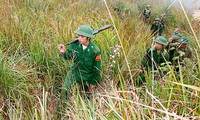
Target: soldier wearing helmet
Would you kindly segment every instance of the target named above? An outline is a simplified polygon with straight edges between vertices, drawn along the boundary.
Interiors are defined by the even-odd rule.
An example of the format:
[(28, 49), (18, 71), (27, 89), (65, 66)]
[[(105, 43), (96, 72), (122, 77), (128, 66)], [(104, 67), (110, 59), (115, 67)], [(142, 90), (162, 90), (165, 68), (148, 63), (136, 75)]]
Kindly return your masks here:
[(156, 18), (155, 19), (155, 20), (151, 27), (151, 33), (155, 36), (161, 36), (163, 32), (163, 26), (162, 25), (159, 17), (158, 17)]
[(143, 18), (144, 22), (145, 22), (149, 19), (151, 14), (150, 5), (147, 5), (143, 12), (143, 16), (144, 20)]
[[(158, 70), (158, 67), (160, 67), (162, 62), (163, 63), (164, 63), (169, 60), (169, 55), (165, 49), (164, 49), (167, 44), (167, 40), (163, 36), (159, 36), (153, 41), (155, 42), (155, 46), (151, 48), (148, 48), (145, 55), (144, 56), (141, 63), (141, 68), (138, 73), (140, 75), (137, 79), (136, 81), (136, 85), (140, 85), (147, 80), (145, 80), (144, 71), (146, 71), (147, 72), (152, 69), (153, 66), (153, 70)], [(160, 76), (162, 76), (160, 72), (159, 75)]]
[(78, 34), (78, 42), (77, 42), (70, 44), (70, 45), (67, 50), (65, 50), (65, 46), (61, 44), (58, 47), (59, 52), (61, 53), (66, 60), (71, 60), (75, 63), (71, 66), (71, 70), (67, 73), (66, 81), (65, 79), (64, 85), (64, 89), (65, 87), (67, 98), (70, 89), (73, 84), (74, 86), (74, 83), (78, 83), (82, 85), (83, 89), (87, 90), (91, 89), (93, 90), (97, 84), (97, 83), (100, 79), (101, 61), (101, 54), (100, 50), (97, 46), (97, 45), (92, 42), (91, 39), (95, 37), (93, 34), (93, 29), (90, 27), (86, 25), (81, 25), (75, 32), (75, 34)]
[[(172, 57), (173, 63), (175, 66), (178, 66), (180, 62), (180, 64), (181, 66), (185, 66), (184, 65), (183, 63), (185, 58), (191, 58), (192, 56), (192, 51), (190, 47), (188, 46), (189, 44), (189, 39), (187, 37), (183, 36), (178, 40), (178, 44), (179, 43), (176, 47), (174, 53)], [(179, 68), (177, 68), (176, 71), (179, 71)]]
[(183, 36), (182, 34), (178, 33), (174, 35), (170, 38), (169, 38), (167, 47), (166, 48), (168, 52), (170, 57), (169, 60), (171, 62), (173, 62), (172, 59), (176, 48), (179, 44), (178, 40)]

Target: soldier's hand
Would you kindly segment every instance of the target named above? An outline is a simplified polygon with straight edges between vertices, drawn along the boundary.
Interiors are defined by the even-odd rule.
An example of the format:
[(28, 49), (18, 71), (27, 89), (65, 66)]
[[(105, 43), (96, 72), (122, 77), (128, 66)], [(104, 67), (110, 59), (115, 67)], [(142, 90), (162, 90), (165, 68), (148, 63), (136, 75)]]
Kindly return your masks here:
[(65, 53), (65, 46), (63, 44), (59, 44), (58, 47), (59, 52), (63, 54)]
[(170, 44), (172, 42), (173, 38), (169, 38), (168, 41)]
[(90, 89), (92, 90), (97, 86), (95, 86), (91, 84), (90, 85)]
[(143, 73), (143, 70), (141, 68), (138, 72), (139, 75)]

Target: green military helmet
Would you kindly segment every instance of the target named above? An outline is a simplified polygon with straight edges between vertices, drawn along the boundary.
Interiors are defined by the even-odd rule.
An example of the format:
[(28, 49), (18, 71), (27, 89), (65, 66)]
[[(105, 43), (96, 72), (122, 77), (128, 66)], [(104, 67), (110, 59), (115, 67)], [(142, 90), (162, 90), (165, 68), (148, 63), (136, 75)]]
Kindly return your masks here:
[(89, 26), (85, 25), (81, 25), (75, 32), (77, 34), (85, 36), (90, 38), (94, 38), (95, 36), (93, 34), (93, 29)]
[(155, 17), (155, 21), (161, 21), (159, 17), (157, 17), (156, 19)]
[(183, 35), (179, 33), (177, 34), (176, 35), (176, 36), (181, 37), (183, 37)]
[(153, 41), (160, 44), (161, 44), (165, 46), (167, 46), (168, 43), (165, 37), (161, 36), (159, 36)]
[(177, 41), (181, 44), (185, 44), (188, 45), (189, 43), (189, 39), (187, 37), (183, 36)]
[(175, 40), (177, 40), (181, 38), (182, 36), (183, 38), (183, 35), (179, 33), (173, 36), (174, 41)]

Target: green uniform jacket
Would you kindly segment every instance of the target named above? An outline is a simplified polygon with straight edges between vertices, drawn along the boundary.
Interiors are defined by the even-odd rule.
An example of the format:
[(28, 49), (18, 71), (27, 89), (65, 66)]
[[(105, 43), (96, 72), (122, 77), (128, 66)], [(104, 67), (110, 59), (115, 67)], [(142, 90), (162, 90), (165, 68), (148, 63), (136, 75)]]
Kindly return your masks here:
[(166, 48), (168, 52), (170, 57), (169, 60), (172, 64), (173, 60), (172, 60), (174, 56), (174, 53), (176, 49), (176, 47), (180, 45), (178, 42), (172, 41), (174, 42), (168, 43), (168, 46), (167, 44)]
[[(181, 64), (184, 60), (184, 58), (191, 58), (192, 56), (192, 52), (191, 47), (190, 49), (187, 45), (185, 49), (183, 49), (177, 48), (174, 53), (173, 58), (175, 57), (179, 57), (179, 61)], [(178, 60), (174, 60), (173, 63), (173, 64), (178, 65)]]
[[(84, 84), (88, 83), (94, 85), (100, 80), (101, 61), (101, 54), (100, 50), (94, 43), (90, 41), (90, 42), (86, 49), (84, 50), (83, 51), (82, 45), (77, 42), (70, 45), (66, 52), (64, 56), (65, 59), (69, 60), (69, 59), (73, 60), (74, 64), (71, 66), (71, 70), (74, 77), (77, 82), (81, 83), (83, 82)], [(68, 79), (67, 77), (66, 79)]]
[[(169, 55), (165, 49), (163, 48), (159, 54), (157, 53), (157, 49), (154, 47), (152, 51), (153, 52), (153, 56), (154, 62), (153, 61), (154, 69), (155, 70), (157, 70), (157, 66), (158, 67), (162, 64), (160, 63), (164, 63), (166, 58), (167, 62), (169, 59)], [(145, 55), (144, 56), (141, 63), (141, 69), (146, 70), (148, 72), (150, 68), (151, 71), (152, 65), (151, 54), (151, 50), (152, 49), (148, 48)], [(142, 85), (145, 81), (146, 83), (146, 79), (144, 73), (140, 74), (136, 79), (136, 83), (134, 83), (138, 86)], [(160, 75), (162, 75), (161, 73)]]
[[(166, 58), (167, 62), (169, 59), (169, 55), (165, 49), (163, 48), (159, 54), (158, 55), (157, 50), (154, 46), (152, 53), (153, 51), (153, 55), (154, 63), (153, 61), (154, 65), (154, 70), (156, 70), (156, 66), (159, 67), (161, 63), (164, 63)], [(146, 53), (142, 60), (141, 65), (142, 69), (144, 69), (148, 71), (148, 68), (150, 68), (151, 70), (152, 66), (151, 54), (151, 50), (152, 49), (148, 48)]]
[(161, 36), (163, 32), (163, 27), (161, 23), (157, 24), (155, 23), (157, 22), (154, 22), (151, 27), (151, 32), (154, 36), (155, 35), (159, 33), (159, 36)]

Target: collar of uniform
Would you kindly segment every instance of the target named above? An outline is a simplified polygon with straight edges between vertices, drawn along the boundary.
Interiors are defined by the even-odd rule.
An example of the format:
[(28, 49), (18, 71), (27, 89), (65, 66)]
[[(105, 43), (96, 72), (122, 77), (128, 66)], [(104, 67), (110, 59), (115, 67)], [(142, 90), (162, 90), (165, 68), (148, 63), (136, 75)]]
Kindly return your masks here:
[[(157, 50), (155, 46), (153, 50), (154, 51), (157, 53)], [(163, 53), (164, 52), (164, 48), (163, 47), (160, 53)]]
[(83, 51), (84, 50), (89, 46), (86, 46), (82, 44)]
[(88, 53), (92, 47), (93, 49), (94, 47), (91, 41), (90, 42), (87, 48)]
[(86, 49), (84, 50), (83, 49), (83, 48), (82, 44), (79, 44), (79, 46), (83, 51), (89, 51), (91, 50), (89, 49), (95, 47), (93, 46), (91, 41), (90, 41)]

